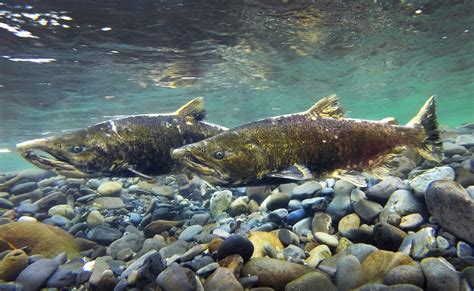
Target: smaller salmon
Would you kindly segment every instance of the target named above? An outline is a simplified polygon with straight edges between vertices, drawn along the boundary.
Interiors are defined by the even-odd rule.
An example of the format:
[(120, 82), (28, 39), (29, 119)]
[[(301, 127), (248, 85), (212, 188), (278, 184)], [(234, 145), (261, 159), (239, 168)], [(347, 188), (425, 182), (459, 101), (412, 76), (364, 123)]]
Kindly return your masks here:
[[(117, 176), (131, 176), (138, 175), (147, 178), (151, 175), (167, 174), (174, 170), (175, 163), (171, 157), (171, 150), (175, 148), (211, 137), (227, 129), (223, 127), (201, 121), (205, 116), (203, 98), (199, 97), (189, 102), (173, 113), (167, 114), (148, 114), (128, 116), (102, 122), (92, 126), (59, 136), (30, 140), (16, 145), (17, 151), (27, 160), (42, 169), (51, 170), (68, 177)], [(46, 152), (49, 156), (38, 154), (38, 151)]]
[(436, 118), (434, 97), (429, 98), (416, 116), (405, 126), (397, 125), (393, 118), (378, 121), (344, 118), (343, 108), (339, 105), (337, 96), (333, 95), (322, 99), (305, 112), (268, 118), (248, 123), (199, 142), (181, 147), (173, 151), (173, 157), (181, 162), (185, 167), (198, 174), (211, 183), (221, 185), (240, 186), (270, 183), (274, 178), (281, 179), (306, 180), (316, 175), (323, 176), (336, 176), (359, 186), (365, 186), (365, 178), (356, 172), (365, 171), (382, 179), (389, 174), (397, 157), (396, 153), (406, 146), (415, 147), (425, 159), (440, 161), (442, 152)]

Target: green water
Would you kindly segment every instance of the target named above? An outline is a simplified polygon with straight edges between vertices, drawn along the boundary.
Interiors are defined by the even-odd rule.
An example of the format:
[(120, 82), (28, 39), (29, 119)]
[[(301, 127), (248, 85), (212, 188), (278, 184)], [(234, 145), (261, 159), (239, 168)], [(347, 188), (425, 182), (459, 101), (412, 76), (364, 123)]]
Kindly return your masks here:
[[(23, 3), (3, 3), (0, 7), (0, 22), (18, 30), (28, 31), (35, 37), (21, 37), (0, 24), (0, 47), (3, 56), (0, 61), (0, 171), (11, 171), (32, 167), (11, 151), (18, 142), (87, 126), (118, 115), (171, 112), (193, 97), (204, 96), (208, 113), (208, 121), (231, 127), (260, 118), (305, 110), (320, 98), (332, 93), (337, 93), (350, 118), (379, 119), (392, 115), (404, 124), (414, 115), (429, 96), (437, 95), (439, 120), (442, 126), (454, 127), (474, 121), (474, 60), (472, 56), (474, 45), (474, 6), (471, 1), (417, 1), (392, 4), (360, 1), (346, 2), (317, 1), (313, 2), (249, 1), (245, 2), (193, 1), (155, 3), (148, 1), (132, 4), (103, 3), (89, 2), (86, 6), (74, 1), (60, 4), (51, 1)], [(51, 62), (31, 62), (29, 58), (52, 58)], [(38, 13), (34, 21), (20, 13)], [(43, 25), (40, 19), (47, 19), (49, 24)], [(51, 25), (54, 18), (60, 25)]]

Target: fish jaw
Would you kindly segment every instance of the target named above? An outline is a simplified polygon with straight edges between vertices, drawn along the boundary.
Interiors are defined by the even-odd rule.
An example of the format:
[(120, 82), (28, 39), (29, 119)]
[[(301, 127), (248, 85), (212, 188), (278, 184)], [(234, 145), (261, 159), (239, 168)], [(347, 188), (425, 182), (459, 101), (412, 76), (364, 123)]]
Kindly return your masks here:
[[(51, 148), (50, 144), (50, 140), (44, 138), (36, 139), (20, 143), (16, 145), (16, 149), (19, 154), (24, 158), (36, 166), (42, 169), (56, 172), (64, 176), (77, 178), (90, 177), (91, 175), (83, 172), (79, 169), (73, 165), (67, 162), (60, 159), (54, 152)], [(51, 158), (35, 153), (35, 150), (44, 151), (55, 158)]]
[(227, 175), (222, 173), (216, 169), (205, 164), (202, 159), (192, 154), (191, 150), (186, 146), (173, 150), (171, 154), (173, 159), (177, 160), (181, 164), (191, 171), (197, 174), (205, 180), (212, 184), (217, 185), (227, 185), (229, 184)]

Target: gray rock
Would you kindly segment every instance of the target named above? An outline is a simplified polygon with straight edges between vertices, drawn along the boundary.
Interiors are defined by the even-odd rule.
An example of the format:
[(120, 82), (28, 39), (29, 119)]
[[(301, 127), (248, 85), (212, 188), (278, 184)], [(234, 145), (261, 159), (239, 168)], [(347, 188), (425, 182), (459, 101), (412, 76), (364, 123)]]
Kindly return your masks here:
[(399, 248), (407, 234), (403, 231), (394, 226), (384, 222), (380, 222), (375, 225), (373, 231), (374, 239), (376, 243), (377, 247), (381, 249), (395, 251)]
[(298, 245), (300, 241), (297, 235), (287, 229), (286, 229), (283, 228), (278, 231), (278, 237), (284, 246), (289, 246), (287, 245), (293, 244)]
[(138, 252), (141, 248), (144, 240), (143, 237), (133, 233), (130, 233), (126, 232), (122, 237), (114, 241), (110, 244), (110, 255), (115, 258), (117, 258), (118, 253), (123, 249), (127, 248), (134, 252)]
[(193, 246), (193, 247), (185, 252), (181, 257), (181, 262), (185, 262), (190, 260), (192, 259), (206, 250), (206, 249), (205, 245), (201, 244), (200, 244)]
[(29, 201), (24, 201), (20, 203), (20, 204), (16, 209), (17, 212), (22, 215), (26, 214), (35, 215), (38, 211), (39, 210), (38, 206), (34, 204)]
[(27, 267), (17, 276), (16, 282), (23, 285), (24, 290), (39, 290), (48, 279), (58, 269), (59, 265), (55, 260), (49, 259), (40, 259)]
[(474, 244), (474, 202), (463, 188), (458, 183), (451, 181), (437, 181), (430, 184), (426, 194), (426, 202), (428, 209), (432, 215), (441, 226), (455, 235), (471, 244)]
[(100, 198), (96, 198), (89, 203), (100, 209), (121, 209), (125, 207), (125, 205), (122, 199), (118, 197), (98, 197)]
[(178, 239), (181, 240), (188, 241), (188, 242), (193, 240), (197, 234), (198, 235), (202, 230), (204, 228), (200, 225), (191, 225), (182, 231)]
[(248, 203), (249, 202), (249, 198), (245, 196), (241, 196), (243, 197), (239, 197), (232, 202), (229, 207), (229, 214), (234, 217), (237, 216), (244, 214), (248, 214), (250, 210)]
[(290, 196), (285, 193), (280, 192), (272, 194), (269, 198), (269, 199), (266, 204), (266, 208), (271, 211), (277, 209), (282, 208), (286, 208), (290, 200)]
[[(329, 204), (326, 210), (326, 213), (329, 214), (334, 221), (339, 221), (342, 217), (346, 215), (351, 205), (350, 202), (350, 198), (349, 194), (341, 194), (337, 195), (334, 198)], [(336, 187), (338, 183), (336, 181)]]
[(468, 257), (472, 257), (473, 255), (473, 251), (470, 245), (464, 242), (460, 241), (457, 244), (456, 248), (457, 250), (457, 256), (460, 258)]
[(382, 212), (383, 208), (381, 205), (375, 202), (364, 199), (360, 199), (354, 206), (355, 211), (363, 221), (367, 222), (371, 222)]
[(24, 183), (18, 184), (13, 187), (10, 192), (13, 195), (18, 195), (22, 194), (36, 190), (38, 188), (38, 184), (35, 182), (28, 182)]
[(284, 208), (279, 208), (281, 209), (277, 209), (268, 214), (267, 217), (268, 220), (276, 223), (280, 223), (281, 221), (285, 220), (288, 215), (288, 210)]
[(406, 284), (411, 284), (423, 288), (425, 283), (425, 278), (422, 269), (420, 265), (401, 265), (392, 269), (385, 275), (383, 283), (387, 285)]
[(431, 258), (426, 258), (421, 261), (421, 266), (426, 279), (426, 290), (459, 290), (460, 280), (459, 276), (453, 266), (447, 261), (443, 258), (437, 258), (429, 257)]
[(287, 260), (288, 261), (297, 263), (303, 261), (301, 260), (305, 258), (305, 254), (304, 250), (297, 246), (293, 245), (288, 245), (283, 251), (283, 255), (286, 261)]
[(228, 291), (243, 291), (244, 289), (230, 269), (221, 267), (214, 271), (206, 280), (204, 284), (204, 290)]
[(351, 191), (350, 198), (351, 202), (355, 204), (357, 202), (362, 199), (364, 199), (366, 198), (366, 194), (361, 190), (357, 188), (356, 188)]
[(170, 258), (174, 255), (181, 255), (186, 252), (189, 248), (189, 243), (185, 241), (181, 240), (178, 240), (167, 246), (160, 249), (159, 253), (162, 258), (164, 265), (166, 265), (166, 260)]
[[(289, 202), (287, 207), (288, 211), (293, 211), (301, 208), (302, 206), (302, 201), (294, 199), (291, 199)], [(474, 186), (473, 188), (473, 196), (474, 194)]]
[(391, 194), (398, 189), (404, 188), (406, 186), (405, 185), (401, 179), (397, 177), (389, 177), (371, 187), (366, 191), (366, 195), (371, 198), (382, 201), (387, 201), (390, 197)]
[(360, 226), (361, 222), (359, 217), (357, 214), (353, 213), (348, 215), (347, 215), (340, 220), (338, 225), (338, 229), (339, 233), (346, 237), (353, 240), (354, 236), (353, 235)]
[(468, 147), (470, 147), (474, 146), (474, 135), (472, 134), (461, 134), (463, 135), (458, 135), (455, 140), (456, 144)]
[(457, 154), (460, 155), (462, 155), (467, 151), (465, 147), (463, 146), (454, 144), (450, 142), (443, 142), (443, 147), (444, 153), (446, 157), (450, 157)]
[(161, 257), (156, 250), (151, 250), (146, 253), (140, 257), (126, 268), (120, 276), (121, 279), (125, 279), (134, 271), (141, 269), (146, 268), (152, 273), (156, 275), (162, 271), (164, 267)]
[(203, 213), (194, 214), (191, 218), (190, 223), (189, 221), (190, 225), (194, 225), (198, 224), (203, 226), (204, 225), (210, 220), (210, 214), (206, 212), (205, 212)]
[(201, 276), (206, 275), (214, 271), (220, 267), (219, 263), (215, 262), (213, 262), (200, 268), (196, 271), (196, 275)]
[(66, 264), (62, 265), (61, 264), (51, 277), (50, 276), (45, 285), (45, 286), (49, 288), (62, 288), (75, 285), (76, 280), (77, 276), (81, 271), (83, 264), (81, 259), (77, 258)]
[(150, 189), (151, 193), (155, 195), (169, 197), (173, 195), (173, 188), (169, 186), (155, 186)]
[(360, 261), (358, 262), (363, 262), (369, 255), (377, 249), (377, 248), (371, 245), (362, 243), (356, 243), (358, 244), (351, 245), (341, 251), (335, 255), (321, 262), (318, 266), (319, 269), (323, 270), (332, 276), (334, 276), (336, 271), (337, 262), (343, 257), (349, 255), (353, 255)]
[(436, 244), (439, 249), (446, 250), (450, 248), (450, 244), (448, 240), (445, 238), (441, 236), (437, 236), (436, 239)]
[(309, 218), (305, 218), (299, 221), (295, 224), (294, 224), (292, 228), (293, 232), (300, 236), (302, 235), (304, 231), (311, 231), (311, 227), (312, 219), (311, 217), (307, 217)]
[(232, 192), (228, 190), (224, 190), (222, 191), (218, 191), (214, 192), (210, 200), (210, 213), (212, 217), (215, 217), (220, 214), (226, 211), (230, 205), (232, 201)]
[(351, 192), (354, 188), (357, 188), (354, 185), (348, 182), (341, 180), (337, 180), (334, 186), (335, 197), (340, 195), (349, 197)]
[(400, 217), (406, 215), (414, 213), (419, 213), (423, 214), (425, 208), (424, 204), (409, 191), (405, 190), (396, 190), (391, 196), (387, 202), (384, 208), (379, 217), (381, 222), (382, 221), (388, 222), (390, 216), (395, 215)]
[(197, 289), (197, 285), (194, 272), (187, 268), (181, 267), (175, 263), (171, 264), (171, 265), (158, 275), (156, 281), (159, 287), (164, 291), (172, 291), (176, 290), (189, 291), (193, 291)]
[(463, 280), (467, 281), (467, 282), (471, 288), (474, 287), (474, 266), (470, 266), (463, 269), (461, 276)]
[(337, 270), (335, 276), (335, 283), (339, 291), (340, 290), (349, 290), (353, 288), (357, 287), (362, 275), (362, 270), (361, 265), (359, 261), (356, 257), (352, 255), (348, 255), (341, 258), (337, 263)]
[(42, 189), (36, 189), (36, 190), (22, 194), (17, 195), (9, 198), (10, 201), (15, 205), (21, 204), (20, 203), (20, 202), (28, 200), (30, 200), (33, 202), (34, 202), (42, 198), (43, 196), (43, 192), (40, 190)]
[(332, 229), (332, 221), (331, 217), (327, 214), (323, 212), (318, 212), (314, 214), (312, 221), (312, 232), (314, 233), (319, 232), (330, 233)]
[(302, 200), (311, 197), (313, 193), (314, 193), (321, 190), (322, 188), (318, 181), (310, 181), (305, 183), (294, 188), (292, 191), (291, 199), (295, 199)]
[(6, 209), (10, 209), (14, 207), (14, 204), (10, 201), (9, 200), (4, 198), (0, 198), (0, 208)]
[(416, 259), (419, 260), (426, 257), (432, 251), (437, 247), (435, 234), (435, 230), (431, 227), (425, 227), (417, 232), (413, 237), (413, 248), (412, 246), (411, 256)]
[(436, 167), (426, 171), (423, 173), (415, 177), (409, 181), (409, 185), (413, 188), (415, 193), (418, 197), (422, 198), (427, 189), (429, 184), (434, 181), (441, 180), (454, 180), (455, 176), (454, 170), (450, 167), (446, 166)]
[(325, 244), (329, 246), (330, 247), (336, 247), (338, 244), (338, 240), (336, 237), (326, 233), (322, 232), (318, 232), (314, 233), (314, 236), (317, 241), (323, 244)]
[(122, 185), (120, 182), (112, 181), (106, 181), (99, 186), (97, 190), (98, 193), (103, 196), (115, 196), (120, 194), (122, 190)]
[(319, 291), (336, 291), (337, 289), (328, 277), (328, 276), (322, 273), (318, 272), (309, 272), (299, 277), (292, 281), (287, 284), (284, 290), (287, 291), (304, 291), (308, 290)]
[(424, 223), (424, 219), (422, 215), (418, 213), (415, 213), (411, 214), (401, 217), (400, 228), (406, 230), (412, 230), (417, 228), (422, 224)]
[(50, 219), (54, 224), (55, 226), (64, 227), (70, 220), (68, 218), (58, 215), (53, 215)]
[(95, 227), (89, 231), (88, 235), (88, 239), (96, 242), (103, 245), (108, 245), (122, 236), (122, 233), (118, 230), (112, 228), (104, 224), (96, 227)]

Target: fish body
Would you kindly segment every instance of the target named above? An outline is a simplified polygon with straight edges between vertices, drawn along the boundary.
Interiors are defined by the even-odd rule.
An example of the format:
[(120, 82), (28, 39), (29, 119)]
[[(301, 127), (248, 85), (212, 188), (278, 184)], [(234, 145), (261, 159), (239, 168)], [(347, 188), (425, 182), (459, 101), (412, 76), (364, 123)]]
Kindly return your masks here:
[[(41, 168), (55, 171), (66, 176), (75, 177), (88, 177), (101, 175), (120, 176), (130, 176), (139, 175), (144, 176), (166, 174), (172, 171), (175, 164), (171, 157), (171, 150), (189, 143), (196, 142), (215, 135), (227, 129), (226, 128), (201, 121), (205, 114), (202, 98), (195, 98), (172, 114), (150, 114), (127, 116), (102, 122), (89, 127), (59, 136), (32, 140), (17, 144), (17, 151), (26, 159)], [(53, 158), (37, 154), (37, 150), (45, 152)]]
[(387, 163), (397, 149), (407, 146), (412, 146), (418, 149), (425, 157), (437, 160), (440, 154), (436, 121), (434, 110), (434, 98), (430, 98), (417, 116), (406, 126), (395, 125), (393, 119), (377, 121), (344, 118), (336, 96), (330, 96), (321, 100), (306, 112), (263, 119), (245, 124), (200, 142), (188, 145), (173, 151), (173, 156), (188, 168), (214, 184), (238, 186), (261, 184), (276, 178), (300, 180), (308, 179), (314, 175), (326, 175), (338, 169), (350, 181), (350, 171), (371, 170), (380, 177), (387, 171)]

